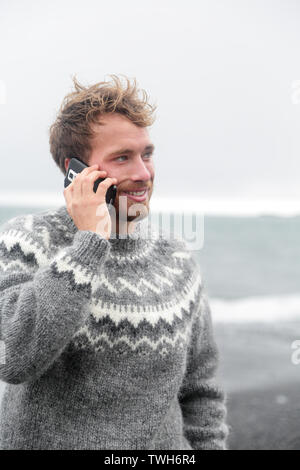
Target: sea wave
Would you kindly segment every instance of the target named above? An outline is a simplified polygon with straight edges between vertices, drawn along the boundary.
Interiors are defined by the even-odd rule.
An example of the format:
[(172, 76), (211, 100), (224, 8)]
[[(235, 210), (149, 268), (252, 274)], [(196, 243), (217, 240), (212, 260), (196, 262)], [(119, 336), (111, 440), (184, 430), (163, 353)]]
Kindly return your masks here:
[[(193, 213), (222, 216), (251, 216), (272, 215), (284, 217), (291, 217), (300, 215), (300, 199), (257, 199), (235, 198), (197, 198), (191, 197), (187, 198), (169, 197), (161, 197), (153, 194), (150, 205), (152, 211), (157, 212), (166, 212)], [(66, 203), (63, 194), (63, 188), (59, 191), (55, 192), (0, 192), (0, 206), (10, 206), (47, 207), (52, 208)]]
[(265, 323), (277, 321), (291, 321), (300, 320), (300, 297), (299, 293), (294, 295), (266, 296), (256, 296), (239, 299), (229, 300), (213, 298), (210, 299), (210, 304), (212, 317), (215, 322), (225, 323), (230, 322), (238, 323), (261, 322)]

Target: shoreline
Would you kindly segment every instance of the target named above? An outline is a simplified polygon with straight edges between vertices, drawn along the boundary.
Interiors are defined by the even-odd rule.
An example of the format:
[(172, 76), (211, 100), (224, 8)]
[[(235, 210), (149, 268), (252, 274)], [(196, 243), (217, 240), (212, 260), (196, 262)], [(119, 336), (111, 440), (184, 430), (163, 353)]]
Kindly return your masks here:
[[(188, 214), (197, 214), (221, 217), (256, 217), (265, 216), (288, 217), (300, 217), (300, 199), (277, 199), (263, 198), (257, 199), (235, 198), (195, 198), (191, 196), (187, 198), (167, 197), (158, 197), (154, 194), (151, 199), (150, 209), (154, 212), (173, 213), (184, 212)], [(65, 200), (63, 194), (63, 190), (59, 192), (24, 192), (20, 193), (12, 192), (0, 192), (0, 207), (17, 207), (53, 208), (65, 204)]]

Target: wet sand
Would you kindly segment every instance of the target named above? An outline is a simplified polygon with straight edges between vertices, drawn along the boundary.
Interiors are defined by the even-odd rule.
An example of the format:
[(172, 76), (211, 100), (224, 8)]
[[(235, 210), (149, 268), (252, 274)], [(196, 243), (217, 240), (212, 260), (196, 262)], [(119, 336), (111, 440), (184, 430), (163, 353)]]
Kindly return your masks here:
[(293, 351), (291, 347), (292, 342), (300, 338), (300, 322), (270, 324), (235, 324), (215, 325), (216, 338), (220, 352), (220, 362), (219, 377), (228, 395), (228, 423), (231, 429), (229, 441), (229, 448), (233, 450), (251, 449), (264, 450), (276, 449), (281, 450), (291, 450), (300, 449), (300, 367), (293, 364), (291, 358)]

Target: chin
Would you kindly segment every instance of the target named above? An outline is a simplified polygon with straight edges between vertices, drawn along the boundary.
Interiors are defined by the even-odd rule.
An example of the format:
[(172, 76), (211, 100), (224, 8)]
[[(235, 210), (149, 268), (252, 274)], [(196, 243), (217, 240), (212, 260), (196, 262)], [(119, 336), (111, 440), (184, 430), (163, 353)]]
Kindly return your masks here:
[[(149, 213), (150, 208), (149, 205), (149, 201), (145, 201), (137, 203), (133, 202), (130, 201), (127, 205), (127, 213), (123, 220), (121, 216), (121, 220), (133, 221), (137, 218), (142, 219), (147, 217)], [(133, 205), (138, 204), (142, 206), (142, 210), (140, 212), (137, 207), (136, 214), (138, 215), (128, 215), (128, 211), (130, 210), (130, 207), (135, 206)], [(120, 215), (119, 208), (119, 203), (116, 208), (115, 206), (117, 216), (119, 219)]]
[(147, 217), (149, 212), (149, 208), (147, 207), (146, 206), (146, 210), (141, 212), (137, 211), (137, 215), (127, 216), (127, 219), (125, 219), (129, 222), (131, 222), (137, 219), (140, 220), (141, 220)]

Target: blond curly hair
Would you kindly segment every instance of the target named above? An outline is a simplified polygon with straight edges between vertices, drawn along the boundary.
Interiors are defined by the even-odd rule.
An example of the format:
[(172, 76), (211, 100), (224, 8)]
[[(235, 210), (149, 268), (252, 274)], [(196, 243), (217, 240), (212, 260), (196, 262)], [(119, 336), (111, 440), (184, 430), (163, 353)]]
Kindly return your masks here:
[[(158, 106), (149, 104), (147, 91), (138, 89), (136, 79), (131, 83), (128, 77), (125, 76), (126, 86), (123, 86), (121, 78), (114, 74), (110, 74), (111, 80), (107, 81), (99, 82), (91, 86), (85, 87), (78, 82), (75, 76), (72, 79), (74, 84), (75, 90), (65, 96), (61, 105), (55, 121), (50, 127), (49, 134), (50, 152), (55, 162), (65, 176), (65, 159), (73, 156), (77, 156), (87, 164), (91, 151), (91, 138), (95, 135), (91, 124), (101, 125), (100, 116), (109, 113), (118, 113), (125, 116), (136, 125), (142, 127), (147, 127), (152, 125), (156, 118), (153, 114)], [(141, 90), (142, 96), (138, 96)]]

